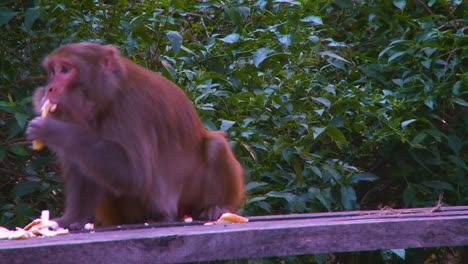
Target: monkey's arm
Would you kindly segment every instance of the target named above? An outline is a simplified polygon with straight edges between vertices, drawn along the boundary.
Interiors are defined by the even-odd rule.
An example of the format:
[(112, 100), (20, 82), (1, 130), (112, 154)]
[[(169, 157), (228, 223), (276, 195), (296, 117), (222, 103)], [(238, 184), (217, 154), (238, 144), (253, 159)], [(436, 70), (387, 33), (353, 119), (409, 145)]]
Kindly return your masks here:
[[(139, 173), (137, 166), (131, 162), (128, 154), (120, 144), (102, 138), (94, 133), (74, 124), (69, 123), (49, 118), (36, 117), (29, 124), (27, 131), (29, 139), (36, 140), (40, 140), (47, 146), (61, 156), (65, 155), (76, 164), (86, 177), (90, 178), (94, 181), (108, 189), (116, 193), (128, 193), (129, 190), (141, 190), (145, 179), (143, 173)], [(129, 177), (129, 175), (134, 175), (134, 177)]]

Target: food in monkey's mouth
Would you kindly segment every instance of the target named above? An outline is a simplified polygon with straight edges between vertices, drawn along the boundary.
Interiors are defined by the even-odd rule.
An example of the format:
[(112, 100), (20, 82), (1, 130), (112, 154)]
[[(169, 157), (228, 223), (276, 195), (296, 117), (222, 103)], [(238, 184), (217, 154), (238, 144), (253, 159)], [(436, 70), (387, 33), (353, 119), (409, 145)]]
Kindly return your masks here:
[[(41, 112), (41, 117), (46, 118), (49, 112), (54, 112), (57, 108), (57, 104), (52, 104), (48, 98), (44, 103), (41, 108), (42, 114)], [(44, 144), (39, 140), (34, 140), (33, 143), (33, 147), (31, 147), (35, 150), (41, 150), (44, 148)]]

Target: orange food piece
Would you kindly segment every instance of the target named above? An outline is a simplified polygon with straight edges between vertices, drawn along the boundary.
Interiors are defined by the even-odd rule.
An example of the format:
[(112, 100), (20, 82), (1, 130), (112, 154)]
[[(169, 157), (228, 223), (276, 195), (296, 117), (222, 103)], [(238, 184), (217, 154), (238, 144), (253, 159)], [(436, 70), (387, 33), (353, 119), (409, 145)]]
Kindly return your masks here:
[(218, 223), (219, 221), (223, 221), (235, 223), (243, 223), (248, 222), (248, 218), (232, 213), (225, 213), (218, 219)]
[[(44, 103), (42, 107), (41, 108), (42, 110), (41, 117), (46, 118), (50, 110), (53, 105), (48, 99), (44, 102)], [(34, 139), (32, 148), (35, 150), (42, 150), (44, 147), (44, 143), (39, 140), (35, 140)]]

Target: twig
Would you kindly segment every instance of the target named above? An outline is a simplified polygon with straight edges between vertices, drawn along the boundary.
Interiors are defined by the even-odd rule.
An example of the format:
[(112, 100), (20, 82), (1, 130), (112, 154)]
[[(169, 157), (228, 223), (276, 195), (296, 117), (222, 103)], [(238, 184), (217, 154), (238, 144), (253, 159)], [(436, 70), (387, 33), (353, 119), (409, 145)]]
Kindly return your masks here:
[(443, 192), (443, 191), (439, 193), (439, 195), (437, 203), (435, 207), (431, 209), (431, 212), (438, 212), (442, 211), (441, 206), (442, 206)]
[(420, 0), (417, 0), (418, 3), (423, 6), (423, 7), (428, 13), (433, 14), (433, 13), (429, 7), (424, 2)]
[(426, 210), (428, 209), (411, 209), (399, 211), (397, 211), (389, 206), (386, 206), (380, 209), (382, 213), (377, 213), (377, 215), (388, 215), (399, 214), (418, 213), (425, 213), (442, 212), (442, 206), (443, 192), (440, 192), (439, 195), (437, 203), (433, 208)]
[[(445, 24), (438, 27), (437, 30), (440, 30), (448, 28), (453, 28), (457, 29), (458, 27), (463, 25), (461, 24), (468, 23), (468, 20), (463, 20), (459, 19), (461, 20), (455, 20), (449, 21)], [(461, 29), (463, 33), (463, 29), (467, 27), (464, 27)]]
[(42, 81), (46, 79), (44, 75), (39, 75), (41, 76), (30, 76), (26, 78), (17, 80), (17, 81), (14, 83), (19, 84), (29, 81)]
[(18, 1), (9, 1), (11, 2), (2, 3), (1, 2), (0, 7), (10, 5), (15, 3), (16, 2)]
[(387, 41), (387, 38), (382, 38), (384, 39), (381, 39), (365, 43), (354, 46), (351, 47), (354, 49), (358, 49), (364, 47), (369, 46), (380, 43), (381, 42)]

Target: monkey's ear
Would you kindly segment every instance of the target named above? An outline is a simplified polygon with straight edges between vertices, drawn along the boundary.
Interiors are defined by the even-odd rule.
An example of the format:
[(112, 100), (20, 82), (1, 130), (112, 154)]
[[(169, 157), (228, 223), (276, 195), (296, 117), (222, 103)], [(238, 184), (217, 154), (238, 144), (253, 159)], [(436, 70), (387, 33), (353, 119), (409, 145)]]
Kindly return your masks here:
[(122, 69), (121, 64), (120, 58), (121, 58), (119, 49), (118, 48), (112, 45), (107, 45), (103, 47), (104, 51), (103, 62), (102, 60), (101, 65), (105, 71), (115, 72), (118, 71)]

